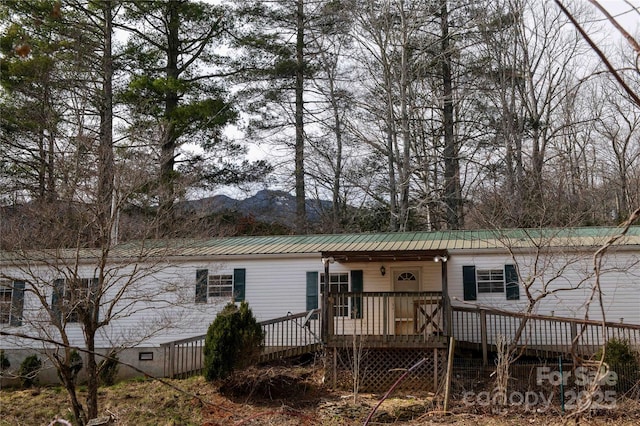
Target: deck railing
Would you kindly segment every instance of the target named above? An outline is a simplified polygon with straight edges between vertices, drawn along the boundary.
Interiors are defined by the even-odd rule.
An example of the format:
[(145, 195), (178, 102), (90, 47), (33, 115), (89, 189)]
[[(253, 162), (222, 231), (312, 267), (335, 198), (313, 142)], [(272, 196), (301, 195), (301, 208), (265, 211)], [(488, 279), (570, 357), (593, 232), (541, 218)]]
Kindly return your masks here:
[(295, 314), (289, 314), (285, 316), (266, 321), (260, 322), (265, 336), (263, 353), (261, 357), (261, 361), (271, 360), (276, 358), (300, 355), (317, 349), (321, 343), (320, 336), (321, 331), (320, 316), (320, 309), (315, 309), (308, 312), (303, 312)]
[(546, 357), (574, 354), (582, 356), (591, 356), (609, 340), (614, 338), (626, 341), (635, 348), (640, 349), (640, 325), (595, 321), (589, 320), (506, 312), (501, 310), (454, 306), (452, 310), (452, 331), (454, 338), (464, 346), (481, 350), (486, 364), (488, 353), (496, 349), (498, 336), (502, 335), (509, 345), (515, 338), (519, 329), (520, 335), (516, 344), (525, 354)]
[(202, 373), (204, 364), (204, 356), (203, 351), (206, 334), (193, 337), (161, 344), (161, 346), (164, 350), (164, 376), (171, 378), (184, 378)]
[[(602, 322), (567, 318), (524, 314), (484, 308), (451, 306), (449, 319), (445, 317), (442, 294), (438, 292), (349, 292), (329, 295), (328, 345), (338, 347), (356, 343), (374, 347), (438, 347), (446, 345), (446, 336), (452, 334), (460, 346), (482, 351), (484, 362), (488, 362), (488, 353), (496, 349), (498, 336), (503, 335), (510, 344), (521, 327), (517, 344), (526, 354), (544, 357), (575, 354), (583, 356), (591, 355), (610, 339), (615, 338), (625, 341), (640, 350), (640, 325), (606, 322), (603, 327)], [(316, 309), (260, 322), (265, 335), (262, 361), (297, 355), (317, 350), (321, 344), (321, 311)], [(202, 372), (204, 340), (206, 336), (202, 335), (163, 344), (165, 377), (184, 377)]]
[[(320, 331), (319, 308), (311, 311), (288, 315), (270, 320), (260, 322), (264, 335), (264, 347), (259, 361), (273, 360), (285, 356), (296, 356), (316, 349), (320, 344)], [(202, 373), (204, 364), (204, 343), (206, 334), (193, 337), (165, 343), (160, 346), (164, 348), (164, 376), (172, 378), (183, 378)]]
[(376, 346), (411, 346), (440, 340), (444, 332), (442, 301), (442, 292), (348, 292), (329, 294), (329, 300), (328, 345), (338, 345), (347, 344), (355, 338), (366, 339), (365, 344)]

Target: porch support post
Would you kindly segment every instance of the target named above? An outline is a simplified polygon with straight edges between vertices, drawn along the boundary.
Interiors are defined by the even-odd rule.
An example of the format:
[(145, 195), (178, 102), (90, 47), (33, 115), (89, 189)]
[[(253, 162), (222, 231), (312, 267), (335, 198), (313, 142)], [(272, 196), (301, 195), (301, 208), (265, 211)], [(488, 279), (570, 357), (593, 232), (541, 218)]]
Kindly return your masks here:
[(480, 313), (480, 320), (481, 342), (481, 346), (483, 361), (483, 366), (488, 366), (488, 346), (487, 329), (486, 310), (481, 308)]
[(321, 311), (322, 315), (321, 332), (321, 339), (324, 344), (328, 344), (329, 330), (329, 300), (330, 280), (329, 276), (330, 270), (330, 264), (334, 261), (332, 257), (323, 257), (322, 262), (324, 266), (324, 290), (322, 294), (322, 298)]
[(450, 302), (449, 298), (448, 289), (447, 264), (447, 257), (446, 255), (441, 263), (441, 272), (442, 294), (442, 306), (443, 328), (446, 336), (452, 336), (452, 323)]

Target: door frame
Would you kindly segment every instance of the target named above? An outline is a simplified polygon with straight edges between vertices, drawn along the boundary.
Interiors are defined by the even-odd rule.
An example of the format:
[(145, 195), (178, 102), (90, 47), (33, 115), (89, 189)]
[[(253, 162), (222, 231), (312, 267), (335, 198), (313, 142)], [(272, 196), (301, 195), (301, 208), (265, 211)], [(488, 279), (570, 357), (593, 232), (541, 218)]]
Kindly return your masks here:
[[(389, 318), (391, 322), (390, 327), (394, 334), (411, 334), (414, 327), (413, 313), (408, 317), (399, 317), (396, 313), (398, 309), (397, 306), (397, 302), (394, 302), (391, 307), (392, 313)], [(409, 266), (405, 267), (394, 267), (391, 269), (392, 287), (393, 292), (399, 291), (396, 288), (398, 280), (398, 276), (403, 273), (408, 272), (413, 273), (416, 277), (417, 287), (414, 291), (418, 292), (421, 291), (422, 285), (422, 267), (418, 266)]]

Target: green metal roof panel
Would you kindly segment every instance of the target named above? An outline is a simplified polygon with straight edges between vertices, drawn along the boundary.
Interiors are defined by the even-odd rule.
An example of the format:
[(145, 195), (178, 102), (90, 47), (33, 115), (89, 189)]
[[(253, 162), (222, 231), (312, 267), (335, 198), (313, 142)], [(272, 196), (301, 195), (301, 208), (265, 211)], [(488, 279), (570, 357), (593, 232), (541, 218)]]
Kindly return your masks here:
[[(609, 227), (594, 228), (475, 230), (420, 232), (308, 235), (256, 236), (224, 237), (205, 239), (182, 239), (123, 243), (115, 247), (111, 253), (113, 257), (129, 257), (148, 256), (150, 252), (157, 256), (219, 256), (242, 255), (294, 254), (306, 254), (326, 252), (379, 252), (408, 251), (434, 251), (512, 248), (519, 249), (532, 248), (536, 243), (551, 247), (595, 247), (603, 244), (611, 237), (620, 233), (620, 229)], [(37, 260), (55, 257), (72, 259), (75, 255), (76, 249), (29, 251), (29, 260)], [(640, 226), (630, 227), (625, 237), (616, 242), (616, 245), (640, 246)], [(27, 257), (25, 253), (0, 252), (0, 261), (14, 260)], [(83, 258), (97, 258), (100, 254), (99, 250), (91, 249), (82, 249), (79, 256)]]

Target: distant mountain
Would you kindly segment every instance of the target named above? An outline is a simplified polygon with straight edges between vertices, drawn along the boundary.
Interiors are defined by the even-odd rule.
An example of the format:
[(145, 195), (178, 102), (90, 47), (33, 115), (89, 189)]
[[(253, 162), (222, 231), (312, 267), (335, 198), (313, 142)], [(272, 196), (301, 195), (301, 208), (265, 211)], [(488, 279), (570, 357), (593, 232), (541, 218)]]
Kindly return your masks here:
[[(223, 195), (177, 203), (175, 207), (180, 218), (175, 225), (174, 234), (184, 237), (200, 237), (212, 235), (260, 235), (283, 234), (294, 232), (295, 214), (295, 197), (283, 191), (262, 190), (250, 197), (239, 200)], [(61, 247), (74, 247), (79, 241), (86, 246), (96, 246), (98, 239), (98, 232), (91, 226), (85, 226), (90, 219), (89, 208), (84, 203), (52, 202), (44, 204), (36, 202), (20, 205), (0, 206), (0, 250), (10, 250), (17, 247), (28, 248), (42, 247), (42, 240)], [(146, 233), (153, 224), (148, 221), (154, 214), (154, 208), (145, 209), (135, 206), (127, 206), (118, 217), (119, 240), (124, 241), (150, 237)], [(322, 212), (331, 210), (332, 203), (325, 200), (307, 200), (308, 221), (312, 229), (317, 225), (321, 225)]]
[[(262, 190), (250, 197), (239, 200), (223, 195), (218, 195), (201, 199), (182, 202), (179, 207), (184, 213), (193, 213), (199, 216), (213, 213), (232, 212), (251, 217), (258, 221), (266, 223), (276, 223), (291, 227), (295, 220), (296, 205), (294, 196), (283, 191)], [(323, 211), (331, 210), (332, 203), (326, 200), (306, 199), (308, 222), (319, 222)]]

